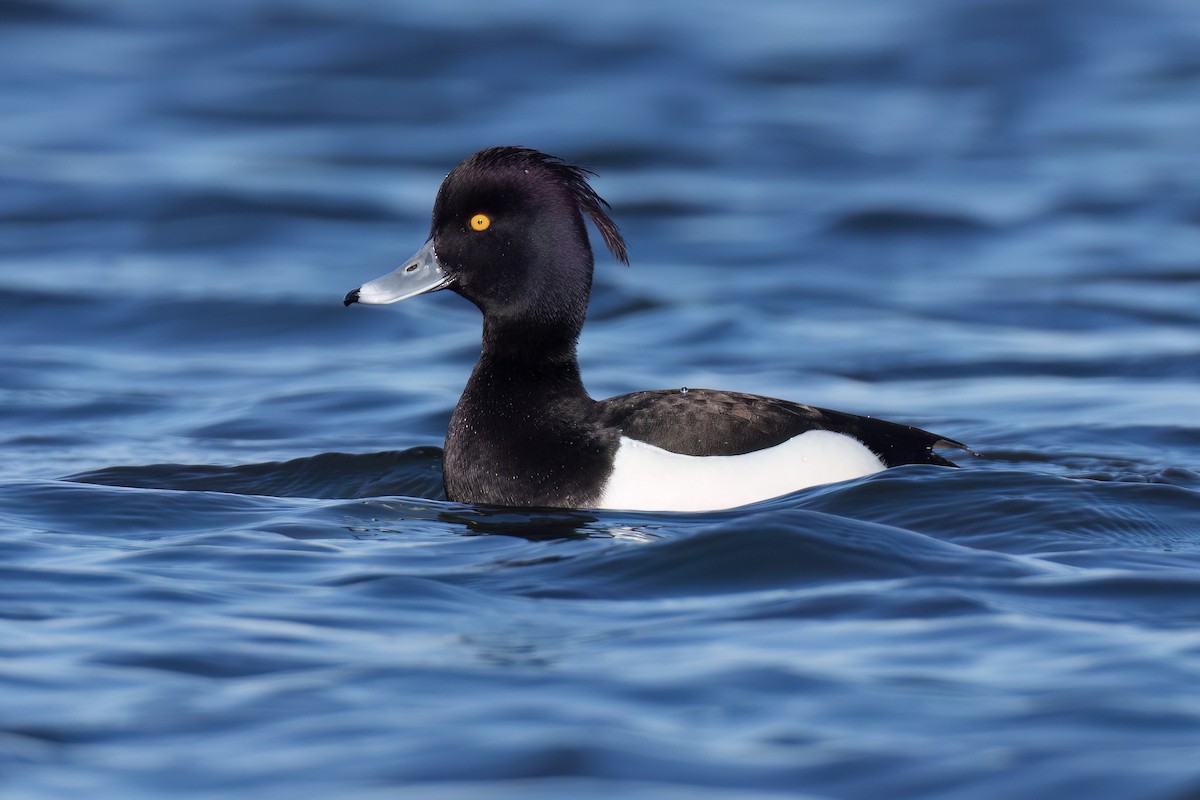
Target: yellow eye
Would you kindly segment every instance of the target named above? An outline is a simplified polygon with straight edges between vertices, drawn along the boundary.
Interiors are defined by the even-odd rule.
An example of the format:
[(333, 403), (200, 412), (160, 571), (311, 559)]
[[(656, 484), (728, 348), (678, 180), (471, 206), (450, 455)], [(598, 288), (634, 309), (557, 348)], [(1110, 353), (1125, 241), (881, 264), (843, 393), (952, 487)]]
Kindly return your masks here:
[(470, 223), (471, 228), (476, 231), (483, 231), (487, 229), (491, 223), (490, 217), (484, 214), (477, 214), (471, 218)]

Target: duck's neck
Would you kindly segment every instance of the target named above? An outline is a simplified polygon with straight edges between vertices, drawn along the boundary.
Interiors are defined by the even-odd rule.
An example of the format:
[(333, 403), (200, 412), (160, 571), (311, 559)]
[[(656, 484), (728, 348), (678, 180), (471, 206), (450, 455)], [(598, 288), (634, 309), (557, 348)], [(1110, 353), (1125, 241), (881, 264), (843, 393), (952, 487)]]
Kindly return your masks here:
[(481, 354), (467, 388), (486, 391), (495, 399), (516, 395), (549, 399), (589, 399), (581, 379), (576, 352), (579, 326), (560, 322), (544, 325), (524, 320), (519, 323), (485, 316)]

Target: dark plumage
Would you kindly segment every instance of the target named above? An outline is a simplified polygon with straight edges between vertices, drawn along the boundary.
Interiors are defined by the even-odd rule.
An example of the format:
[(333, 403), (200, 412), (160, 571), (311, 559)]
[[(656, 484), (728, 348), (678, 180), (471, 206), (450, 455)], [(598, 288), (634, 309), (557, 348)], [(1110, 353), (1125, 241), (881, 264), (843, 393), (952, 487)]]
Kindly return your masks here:
[[(646, 391), (617, 396), (600, 402), (605, 423), (620, 428), (626, 435), (668, 450), (688, 455), (739, 455), (779, 444), (809, 430), (827, 430), (845, 434), (864, 442), (890, 467), (915, 463), (956, 466), (931, 449), (937, 446), (966, 448), (962, 444), (915, 427), (763, 396), (703, 389)], [(663, 419), (677, 420), (678, 424), (667, 426), (661, 424)]]
[(575, 344), (585, 317), (592, 283), (593, 259), (583, 215), (593, 221), (611, 252), (627, 263), (626, 243), (606, 211), (608, 204), (587, 184), (588, 171), (541, 152), (520, 147), (495, 147), (469, 156), (448, 175), (436, 196), (427, 244), (399, 270), (348, 293), (345, 302), (387, 303), (446, 287), (474, 303), (484, 314), (482, 353), (455, 409), (445, 445), (445, 482), (448, 496), (457, 501), (520, 506), (589, 507), (602, 501), (624, 438), (687, 456), (733, 456), (755, 453), (816, 430), (843, 434), (867, 446), (885, 466), (918, 463), (954, 466), (931, 449), (936, 446), (964, 447), (960, 443), (910, 426), (758, 396), (702, 389), (638, 392), (595, 402), (582, 386)]

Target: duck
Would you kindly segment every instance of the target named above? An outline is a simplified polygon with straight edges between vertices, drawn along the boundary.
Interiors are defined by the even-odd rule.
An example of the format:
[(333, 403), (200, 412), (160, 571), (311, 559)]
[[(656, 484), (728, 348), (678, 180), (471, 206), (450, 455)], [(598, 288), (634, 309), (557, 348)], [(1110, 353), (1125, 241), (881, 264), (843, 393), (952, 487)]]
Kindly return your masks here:
[(481, 352), (452, 414), (443, 450), (443, 477), (447, 498), (458, 503), (533, 508), (703, 512), (737, 508), (816, 486), (854, 479), (906, 464), (957, 466), (934, 450), (967, 447), (957, 441), (909, 425), (752, 394), (694, 388), (640, 391), (599, 400), (591, 398), (582, 381), (576, 347), (589, 305), (595, 263), (584, 217), (591, 220), (613, 257), (628, 266), (627, 243), (609, 214), (611, 207), (590, 185), (591, 171), (530, 147), (496, 146), (471, 154), (448, 173), (435, 196), (429, 237), (400, 268), (349, 291), (343, 304), (390, 304), (445, 289), (473, 303), (483, 313)]

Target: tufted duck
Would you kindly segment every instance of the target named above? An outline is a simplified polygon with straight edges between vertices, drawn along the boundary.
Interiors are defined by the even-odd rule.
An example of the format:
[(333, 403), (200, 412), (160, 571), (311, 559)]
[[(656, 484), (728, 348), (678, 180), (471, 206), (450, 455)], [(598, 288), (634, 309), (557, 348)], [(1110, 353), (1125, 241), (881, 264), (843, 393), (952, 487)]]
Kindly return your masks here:
[(964, 445), (918, 428), (761, 396), (702, 389), (644, 391), (596, 401), (584, 390), (575, 347), (588, 308), (594, 261), (583, 217), (590, 217), (613, 255), (628, 264), (625, 241), (606, 211), (608, 205), (587, 183), (588, 171), (532, 149), (495, 146), (470, 156), (447, 175), (435, 199), (430, 236), (422, 248), (399, 269), (348, 293), (344, 303), (388, 304), (446, 287), (474, 303), (483, 313), (482, 352), (452, 416), (443, 452), (446, 495), (455, 501), (509, 506), (694, 511), (736, 507), (808, 487), (863, 476), (900, 464), (954, 465), (932, 449)]

